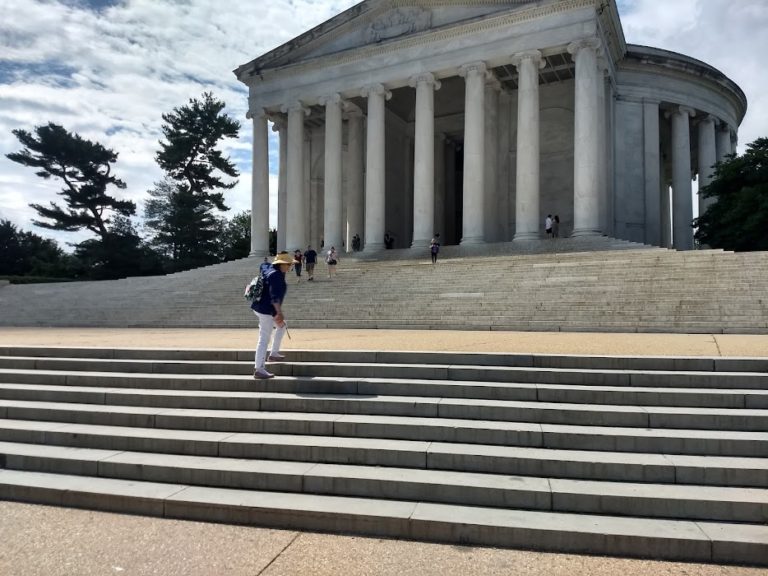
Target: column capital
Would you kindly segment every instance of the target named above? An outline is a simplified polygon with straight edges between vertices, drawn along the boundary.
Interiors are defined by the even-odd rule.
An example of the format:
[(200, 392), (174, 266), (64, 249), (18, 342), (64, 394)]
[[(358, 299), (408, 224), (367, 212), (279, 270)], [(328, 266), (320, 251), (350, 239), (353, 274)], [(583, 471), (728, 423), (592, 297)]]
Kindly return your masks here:
[(575, 58), (583, 49), (590, 49), (594, 51), (597, 56), (602, 52), (602, 44), (598, 38), (594, 37), (586, 37), (588, 38), (583, 38), (570, 43), (567, 47), (567, 51)]
[(487, 73), (487, 64), (481, 61), (465, 64), (460, 66), (458, 70), (458, 75), (462, 77), (467, 78), (471, 74), (478, 74), (482, 75)]
[(364, 112), (360, 107), (353, 103), (345, 100), (342, 104), (343, 108), (344, 117), (345, 119), (356, 118), (360, 118), (364, 117)]
[(268, 116), (268, 120), (273, 123), (272, 132), (279, 132), (287, 127), (287, 120), (284, 115), (270, 113)]
[(692, 108), (682, 105), (675, 108), (671, 111), (673, 115), (674, 114), (686, 115), (690, 117), (696, 117), (696, 110)]
[(711, 114), (707, 114), (698, 120), (698, 124), (712, 123), (714, 126), (718, 122), (718, 118)]
[(501, 83), (493, 72), (488, 72), (486, 76), (485, 87), (498, 91), (502, 91), (502, 85)]
[(341, 105), (343, 104), (343, 99), (339, 93), (333, 93), (328, 95), (318, 98), (318, 104), (322, 106), (326, 106), (330, 104), (334, 104)]
[(366, 98), (373, 94), (378, 95), (383, 95), (386, 101), (387, 100), (391, 99), (392, 95), (391, 91), (387, 90), (383, 84), (378, 83), (376, 84), (370, 85), (362, 88), (360, 92), (361, 96)]
[(269, 119), (269, 115), (264, 108), (255, 108), (253, 109), (249, 109), (246, 114), (246, 118), (250, 120), (251, 119), (259, 119), (265, 117)]
[(302, 112), (306, 116), (310, 116), (310, 109), (304, 105), (301, 101), (296, 101), (281, 106), (281, 112), (286, 113), (298, 111)]
[(543, 69), (546, 65), (546, 61), (539, 50), (529, 50), (514, 54), (512, 57), (512, 64), (519, 69), (519, 68), (523, 61), (532, 61), (534, 65), (538, 66), (539, 69)]
[(409, 80), (409, 85), (414, 88), (419, 84), (422, 83), (433, 86), (435, 91), (441, 89), (441, 82), (431, 73), (423, 73), (416, 75), (412, 76)]

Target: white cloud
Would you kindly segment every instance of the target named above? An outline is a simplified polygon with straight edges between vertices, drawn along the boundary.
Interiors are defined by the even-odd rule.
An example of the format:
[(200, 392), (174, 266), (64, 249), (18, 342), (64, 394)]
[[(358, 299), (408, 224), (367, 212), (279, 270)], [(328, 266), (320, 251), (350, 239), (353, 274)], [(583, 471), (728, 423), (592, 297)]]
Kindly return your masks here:
[[(154, 162), (163, 114), (208, 90), (227, 103), (227, 112), (243, 123), (239, 141), (225, 143), (225, 149), (237, 159), (241, 175), (238, 186), (225, 194), (232, 214), (249, 207), (251, 129), (246, 119), (247, 91), (232, 74), (232, 70), (352, 6), (357, 0), (261, 0), (224, 5), (218, 0), (128, 0), (98, 11), (85, 8), (85, 2), (46, 0), (0, 0), (0, 153), (0, 215), (29, 230), (35, 214), (26, 204), (57, 200), (58, 184), (34, 177), (32, 170), (10, 162), (4, 155), (20, 148), (10, 130), (20, 128), (28, 130), (51, 120), (120, 152), (115, 171), (129, 186), (119, 194), (139, 202), (162, 175)], [(678, 51), (700, 59), (722, 70), (746, 91), (751, 107), (740, 132), (742, 145), (768, 133), (768, 88), (760, 57), (768, 52), (768, 4), (763, 0), (678, 0), (662, 3), (657, 0), (620, 0), (620, 8), (628, 42)], [(78, 242), (79, 236), (34, 228), (34, 232), (65, 242)], [(276, 197), (277, 165), (272, 164), (270, 182), (271, 196)], [(277, 136), (270, 131), (271, 158), (276, 158)], [(270, 222), (276, 225), (276, 201), (272, 200)]]

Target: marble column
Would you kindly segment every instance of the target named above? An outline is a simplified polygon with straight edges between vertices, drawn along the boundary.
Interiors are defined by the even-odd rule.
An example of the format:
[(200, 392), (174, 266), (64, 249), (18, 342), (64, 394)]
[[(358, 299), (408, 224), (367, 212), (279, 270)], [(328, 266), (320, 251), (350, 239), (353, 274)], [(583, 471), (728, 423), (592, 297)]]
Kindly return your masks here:
[(485, 123), (485, 81), (487, 69), (485, 62), (478, 62), (461, 66), (459, 73), (466, 81), (465, 96), (464, 163), (463, 194), (463, 219), (461, 245), (484, 244), (484, 175), (485, 137), (484, 133)]
[(598, 104), (599, 100), (598, 90), (602, 88), (602, 74), (598, 71), (597, 58), (600, 44), (596, 38), (589, 38), (569, 44), (568, 50), (572, 55), (576, 65), (575, 80), (575, 126), (574, 149), (574, 229), (571, 236), (600, 235), (599, 193), (600, 147)]
[(672, 143), (672, 177), (673, 195), (672, 208), (673, 230), (673, 247), (678, 250), (693, 250), (693, 236), (692, 221), (693, 217), (692, 206), (691, 152), (690, 147), (690, 118), (695, 115), (695, 111), (689, 107), (680, 106), (671, 113)]
[(434, 92), (440, 88), (440, 83), (431, 73), (426, 73), (410, 78), (410, 85), (416, 88), (414, 155), (413, 231), (412, 248), (421, 248), (429, 246), (430, 241), (434, 233), (434, 215), (435, 193), (434, 185), (435, 163), (434, 102)]
[(445, 203), (445, 226), (444, 231), (441, 231), (442, 244), (458, 244), (460, 240), (456, 214), (457, 200), (457, 182), (456, 161), (457, 151), (455, 142), (449, 139), (445, 143), (446, 178)]
[(347, 178), (346, 239), (345, 244), (348, 252), (352, 250), (352, 239), (357, 234), (362, 240), (364, 236), (363, 219), (364, 190), (363, 171), (363, 113), (357, 106), (351, 105), (347, 111), (348, 127), (347, 162), (346, 166)]
[(659, 107), (660, 102), (653, 100), (643, 100), (643, 129), (644, 157), (643, 164), (645, 175), (644, 182), (645, 204), (645, 243), (662, 247), (662, 201), (660, 190), (662, 185), (661, 170), (660, 136)]
[(309, 111), (301, 102), (295, 102), (289, 106), (283, 107), (283, 112), (288, 112), (287, 194), (286, 227), (286, 246), (289, 251), (307, 244), (307, 233), (305, 221), (306, 207), (304, 200), (305, 176), (304, 155), (305, 139), (304, 120)]
[(252, 178), (251, 211), (251, 243), (250, 256), (266, 256), (269, 252), (269, 159), (268, 136), (268, 119), (264, 110), (258, 110), (255, 114), (248, 113), (247, 117), (251, 118), (253, 122)]
[(435, 189), (434, 216), (434, 223), (433, 228), (434, 232), (441, 234), (442, 243), (445, 242), (446, 226), (445, 214), (446, 212), (446, 156), (445, 135), (441, 133), (435, 135), (435, 172), (434, 183)]
[(666, 248), (672, 248), (672, 238), (671, 233), (672, 223), (670, 189), (670, 185), (665, 177), (660, 189), (661, 205), (661, 247)]
[(277, 115), (270, 118), (273, 123), (272, 131), (278, 133), (279, 141), (279, 160), (277, 218), (277, 240), (276, 247), (277, 251), (282, 251), (286, 249), (286, 238), (287, 190), (287, 149), (288, 151), (287, 125), (285, 117)]
[(731, 131), (729, 126), (724, 123), (717, 127), (716, 143), (716, 153), (717, 161), (720, 162), (724, 161), (728, 155), (732, 153)]
[(500, 228), (501, 230), (502, 215), (499, 210), (499, 200), (497, 195), (498, 173), (499, 98), (501, 90), (501, 84), (494, 74), (489, 73), (486, 80), (485, 89), (485, 122), (484, 135), (485, 139), (484, 170), (484, 237), (486, 242), (498, 242), (501, 238)]
[(385, 158), (385, 100), (391, 99), (391, 94), (381, 83), (362, 89), (362, 96), (368, 98), (367, 140), (365, 199), (365, 227), (364, 250), (368, 252), (384, 249), (385, 219)]
[(513, 241), (525, 241), (539, 238), (540, 214), (540, 124), (539, 79), (538, 72), (545, 64), (539, 51), (535, 50), (514, 55), (512, 63), (517, 67), (519, 74), (518, 87), (516, 197), (515, 216), (516, 228)]
[(714, 198), (705, 198), (702, 193), (702, 189), (709, 185), (713, 178), (714, 166), (717, 162), (716, 143), (716, 135), (715, 118), (712, 116), (707, 116), (700, 121), (698, 125), (698, 179), (699, 191), (698, 195), (699, 209), (699, 215), (702, 215), (707, 209), (714, 202)]
[(342, 129), (343, 125), (342, 110), (342, 100), (339, 94), (334, 94), (321, 100), (320, 104), (325, 106), (325, 146), (324, 199), (324, 238), (326, 246), (333, 246), (341, 250), (343, 236), (342, 225)]

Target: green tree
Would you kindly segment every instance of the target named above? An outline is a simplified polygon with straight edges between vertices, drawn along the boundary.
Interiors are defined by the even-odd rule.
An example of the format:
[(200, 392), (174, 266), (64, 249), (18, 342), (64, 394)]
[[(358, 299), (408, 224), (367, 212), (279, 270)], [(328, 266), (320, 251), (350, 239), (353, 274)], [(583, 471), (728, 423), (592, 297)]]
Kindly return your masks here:
[(715, 198), (716, 202), (709, 207), (704, 214), (694, 221), (694, 226), (698, 228), (694, 237), (701, 243), (716, 248), (738, 251), (768, 250), (768, 176), (768, 138), (761, 138), (748, 145), (745, 154), (741, 156), (731, 156), (716, 165), (713, 181), (701, 191), (705, 198)]
[(0, 276), (32, 276), (65, 277), (73, 274), (71, 258), (67, 256), (54, 240), (44, 238), (36, 234), (19, 229), (9, 220), (0, 220)]
[(156, 184), (155, 188), (149, 191), (150, 199), (145, 202), (145, 225), (155, 233), (150, 241), (151, 245), (170, 260), (169, 270), (183, 270), (214, 263), (220, 261), (222, 226), (222, 220), (203, 208), (188, 190), (168, 178)]
[(8, 158), (17, 163), (38, 169), (36, 174), (44, 179), (57, 178), (63, 182), (64, 187), (58, 194), (64, 198), (65, 208), (51, 201), (48, 207), (38, 204), (30, 204), (44, 220), (32, 221), (35, 225), (50, 229), (69, 231), (88, 229), (103, 238), (107, 235), (111, 214), (127, 216), (135, 213), (135, 205), (132, 201), (120, 200), (106, 193), (109, 186), (125, 190), (125, 183), (112, 174), (112, 166), (117, 160), (117, 153), (101, 145), (69, 132), (59, 125), (50, 123), (34, 128), (35, 135), (17, 128), (13, 133), (24, 147), (20, 152), (7, 154)]
[(142, 241), (129, 219), (125, 217), (115, 217), (105, 237), (99, 240), (93, 239), (82, 242), (75, 248), (75, 256), (88, 277), (96, 279), (108, 279), (159, 274), (164, 271), (162, 258)]
[(151, 227), (159, 234), (153, 241), (166, 247), (170, 252), (178, 270), (219, 261), (222, 221), (215, 213), (229, 210), (225, 203), (223, 190), (232, 189), (238, 181), (225, 179), (240, 176), (234, 163), (217, 148), (223, 139), (238, 138), (240, 124), (222, 112), (226, 104), (205, 92), (200, 99), (191, 99), (187, 105), (175, 108), (171, 113), (163, 114), (164, 124), (162, 128), (164, 139), (160, 141), (160, 150), (156, 156), (157, 163), (165, 171), (168, 187), (156, 187), (149, 210), (153, 221)]
[(250, 253), (251, 231), (251, 215), (250, 211), (243, 211), (230, 219), (224, 227), (222, 235), (222, 258), (226, 261), (247, 257)]

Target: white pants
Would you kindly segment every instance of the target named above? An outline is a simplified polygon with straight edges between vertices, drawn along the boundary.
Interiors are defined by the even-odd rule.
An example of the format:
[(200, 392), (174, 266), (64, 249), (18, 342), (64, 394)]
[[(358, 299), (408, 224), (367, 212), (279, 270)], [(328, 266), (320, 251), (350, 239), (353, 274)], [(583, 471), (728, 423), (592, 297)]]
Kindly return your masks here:
[[(259, 337), (255, 355), (255, 369), (264, 368), (270, 339), (275, 322), (273, 316), (267, 314), (263, 314), (253, 311), (258, 318), (259, 322)], [(285, 324), (281, 327), (277, 327), (274, 337), (271, 354), (279, 354), (282, 340), (286, 330)]]

